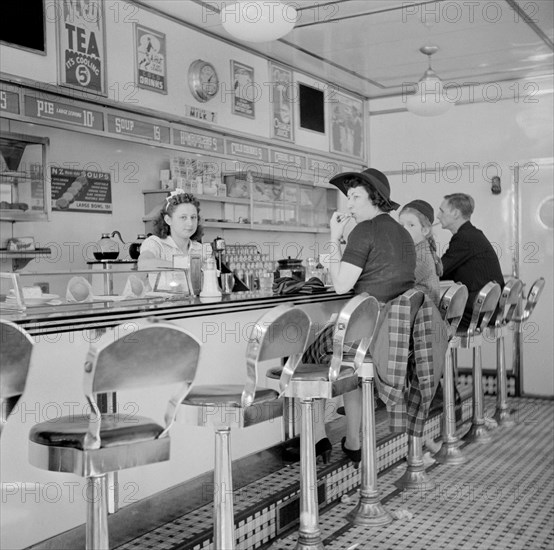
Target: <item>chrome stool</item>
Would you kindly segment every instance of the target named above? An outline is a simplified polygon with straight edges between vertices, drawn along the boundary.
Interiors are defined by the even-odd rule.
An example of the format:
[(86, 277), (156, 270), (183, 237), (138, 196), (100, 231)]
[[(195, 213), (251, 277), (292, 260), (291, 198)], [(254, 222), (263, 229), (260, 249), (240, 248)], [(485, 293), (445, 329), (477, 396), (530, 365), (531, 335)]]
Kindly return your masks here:
[[(200, 351), (200, 343), (186, 331), (170, 323), (149, 319), (121, 325), (103, 335), (96, 343), (91, 344), (84, 366), (84, 392), (91, 410), (90, 415), (75, 415), (37, 424), (30, 430), (29, 459), (31, 464), (45, 470), (73, 473), (87, 479), (87, 493), (99, 498), (87, 498), (86, 550), (109, 550), (106, 476), (110, 472), (169, 460), (170, 442), (168, 432), (175, 419), (178, 405), (189, 391), (195, 375)], [(146, 417), (135, 416), (131, 424), (124, 414), (101, 414), (95, 398), (96, 394), (157, 386), (166, 384), (179, 384), (179, 390), (168, 403), (163, 426)]]
[(360, 498), (358, 504), (347, 516), (347, 520), (357, 525), (379, 526), (389, 524), (393, 519), (389, 512), (382, 506), (377, 485), (377, 468), (375, 421), (374, 386), (374, 365), (367, 352), (376, 327), (379, 315), (379, 304), (375, 298), (369, 297), (364, 304), (364, 308), (359, 314), (366, 317), (359, 322), (364, 325), (366, 336), (362, 339), (354, 358), (354, 367), (361, 382), (362, 394), (362, 431), (361, 454), (361, 475)]
[(300, 361), (308, 339), (311, 325), (308, 314), (288, 303), (274, 308), (261, 317), (253, 328), (246, 350), (246, 360), (247, 380), (245, 386), (233, 385), (215, 385), (197, 386), (190, 392), (182, 403), (178, 419), (195, 426), (208, 427), (215, 429), (214, 500), (214, 547), (218, 550), (233, 550), (235, 546), (232, 473), (230, 441), (230, 432), (232, 428), (244, 428), (280, 417), (282, 413), (282, 402), (277, 391), (257, 386), (258, 378), (258, 367), (261, 362), (289, 357), (285, 370), (293, 372)]
[[(532, 285), (524, 302), (520, 300), (512, 319), (514, 327), (514, 331), (517, 336), (514, 340), (513, 369), (516, 374), (521, 376), (520, 368), (521, 356), (521, 346), (520, 335), (523, 324), (529, 319), (537, 304), (545, 285), (545, 279), (540, 276)], [(522, 383), (520, 379), (520, 387), (522, 387)], [(515, 392), (519, 391), (518, 387)]]
[[(317, 492), (317, 477), (313, 428), (313, 407), (315, 399), (327, 399), (339, 396), (358, 388), (357, 366), (363, 359), (369, 346), (372, 328), (366, 324), (371, 312), (378, 311), (378, 303), (365, 292), (350, 299), (339, 313), (333, 327), (332, 354), (330, 364), (301, 364), (294, 370), (285, 364), (280, 379), (280, 387), (284, 395), (298, 400), (300, 404), (301, 425), (300, 442), (300, 520), (298, 541), (296, 546), (297, 550), (320, 550), (324, 548), (321, 538)], [(345, 343), (361, 342), (352, 358), (345, 355)], [(347, 345), (346, 354), (351, 349)]]
[(459, 447), (459, 440), (456, 433), (455, 398), (454, 388), (455, 384), (453, 366), (453, 348), (457, 343), (455, 334), (464, 312), (468, 296), (468, 291), (465, 285), (456, 283), (447, 289), (441, 298), (439, 310), (448, 326), (449, 336), (449, 345), (446, 353), (443, 377), (443, 407), (442, 444), (440, 450), (433, 455), (437, 462), (443, 464), (463, 464), (466, 459)]
[(494, 328), (489, 326), (488, 333), (496, 340), (497, 383), (497, 391), (496, 410), (493, 417), (496, 421), (498, 427), (512, 427), (515, 423), (510, 413), (507, 401), (507, 377), (505, 355), (504, 341), (506, 330), (513, 317), (519, 303), (523, 289), (523, 285), (522, 281), (516, 278), (512, 278), (505, 285), (499, 300), (499, 311)]
[(457, 366), (456, 355), (458, 348), (472, 349), (473, 354), (472, 361), (473, 393), (473, 415), (471, 428), (463, 437), (464, 441), (471, 442), (488, 443), (491, 438), (485, 425), (483, 388), (482, 381), (482, 370), (481, 347), (483, 340), (483, 334), (496, 309), (501, 292), (500, 284), (493, 282), (488, 282), (479, 292), (474, 301), (471, 320), (467, 331), (458, 330), (456, 334), (459, 338), (452, 339), (451, 344), (454, 355), (454, 361)]
[(28, 333), (17, 325), (8, 321), (0, 320), (0, 436), (7, 421), (8, 417), (15, 407), (25, 388), (34, 342)]

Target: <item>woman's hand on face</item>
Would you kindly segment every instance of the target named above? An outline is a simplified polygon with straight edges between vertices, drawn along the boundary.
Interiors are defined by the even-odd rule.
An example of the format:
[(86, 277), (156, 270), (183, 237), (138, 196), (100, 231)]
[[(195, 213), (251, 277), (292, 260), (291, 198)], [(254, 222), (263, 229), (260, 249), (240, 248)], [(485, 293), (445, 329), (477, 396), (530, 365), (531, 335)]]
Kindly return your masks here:
[(344, 230), (346, 225), (350, 219), (350, 215), (338, 212), (334, 212), (331, 218), (330, 223), (330, 228), (331, 238), (334, 240), (339, 240), (339, 241), (343, 238)]

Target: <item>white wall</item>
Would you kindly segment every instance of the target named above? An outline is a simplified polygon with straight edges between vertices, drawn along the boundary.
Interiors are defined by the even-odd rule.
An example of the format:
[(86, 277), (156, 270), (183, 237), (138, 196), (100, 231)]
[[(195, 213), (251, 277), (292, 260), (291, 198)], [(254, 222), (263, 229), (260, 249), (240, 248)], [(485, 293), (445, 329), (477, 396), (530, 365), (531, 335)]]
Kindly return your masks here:
[[(482, 98), (493, 97), (487, 88), (472, 90), (474, 102), (458, 105), (442, 116), (426, 118), (414, 115), (406, 111), (400, 97), (370, 101), (370, 166), (380, 169), (389, 175), (394, 200), (402, 204), (417, 198), (424, 199), (433, 205), (436, 213), (444, 195), (455, 192), (466, 192), (475, 198), (476, 206), (472, 222), (483, 231), (496, 248), (504, 274), (512, 275), (512, 259), (516, 238), (513, 229), (515, 221), (514, 201), (513, 168), (516, 163), (523, 163), (541, 158), (551, 158), (554, 146), (553, 129), (553, 80), (552, 76), (530, 82), (526, 81), (496, 85), (502, 99), (495, 102), (485, 102)], [(553, 319), (541, 320), (540, 343), (533, 346), (533, 377), (534, 383), (525, 389), (529, 394), (554, 395), (552, 364)], [(545, 273), (552, 260), (552, 231), (544, 231), (546, 246), (541, 248), (540, 263), (525, 264), (525, 281), (528, 285)], [(502, 180), (502, 194), (496, 195), (491, 194), (489, 179), (498, 172)], [(445, 249), (452, 235), (438, 227), (435, 232), (440, 249)], [(484, 353), (484, 367), (495, 368), (495, 356), (493, 346), (488, 346)], [(518, 245), (522, 259), (528, 252), (526, 238), (523, 234)], [(528, 178), (520, 184), (520, 193), (526, 194), (526, 186), (533, 185), (533, 178)], [(553, 280), (547, 280), (547, 296), (551, 296)], [(470, 97), (466, 89), (463, 100), (468, 101)], [(385, 109), (398, 111), (381, 114)]]

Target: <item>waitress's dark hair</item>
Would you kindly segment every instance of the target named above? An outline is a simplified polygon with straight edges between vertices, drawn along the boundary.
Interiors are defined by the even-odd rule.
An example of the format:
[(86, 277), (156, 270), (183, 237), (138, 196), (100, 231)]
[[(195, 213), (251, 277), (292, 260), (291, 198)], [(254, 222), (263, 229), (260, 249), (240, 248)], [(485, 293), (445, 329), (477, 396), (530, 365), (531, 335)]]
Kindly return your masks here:
[(343, 182), (345, 189), (349, 189), (359, 187), (363, 187), (368, 194), (369, 199), (374, 206), (378, 208), (381, 212), (387, 213), (393, 210), (392, 206), (378, 193), (377, 193), (373, 187), (360, 178), (354, 176), (346, 178)]
[(198, 224), (196, 232), (191, 236), (191, 240), (201, 242), (204, 231), (204, 229), (200, 221), (200, 204), (198, 200), (195, 196), (189, 193), (181, 193), (170, 196), (167, 197), (165, 203), (158, 216), (154, 221), (154, 234), (161, 238), (166, 238), (170, 233), (170, 227), (165, 221), (165, 215), (172, 216), (177, 206), (181, 204), (191, 203), (195, 206), (198, 216)]

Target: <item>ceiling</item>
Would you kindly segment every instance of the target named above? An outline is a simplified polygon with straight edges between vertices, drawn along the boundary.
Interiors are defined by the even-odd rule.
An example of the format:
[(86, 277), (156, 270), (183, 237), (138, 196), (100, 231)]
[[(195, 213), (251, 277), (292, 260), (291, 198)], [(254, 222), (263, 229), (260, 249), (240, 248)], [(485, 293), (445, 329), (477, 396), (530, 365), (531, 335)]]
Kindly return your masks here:
[(440, 49), (432, 58), (432, 67), (443, 81), (456, 84), (496, 82), (524, 78), (535, 78), (553, 73), (554, 0), (438, 0), (409, 2), (402, 0), (282, 0), (298, 8), (298, 18), (294, 30), (280, 40), (257, 44), (237, 41), (222, 28), (219, 12), (222, 6), (236, 0), (136, 0), (137, 4), (153, 9), (219, 37), (296, 68), (319, 79), (336, 83), (367, 98), (376, 98), (402, 94), (403, 84), (418, 82), (427, 67), (427, 59), (418, 49), (425, 45), (437, 45)]

